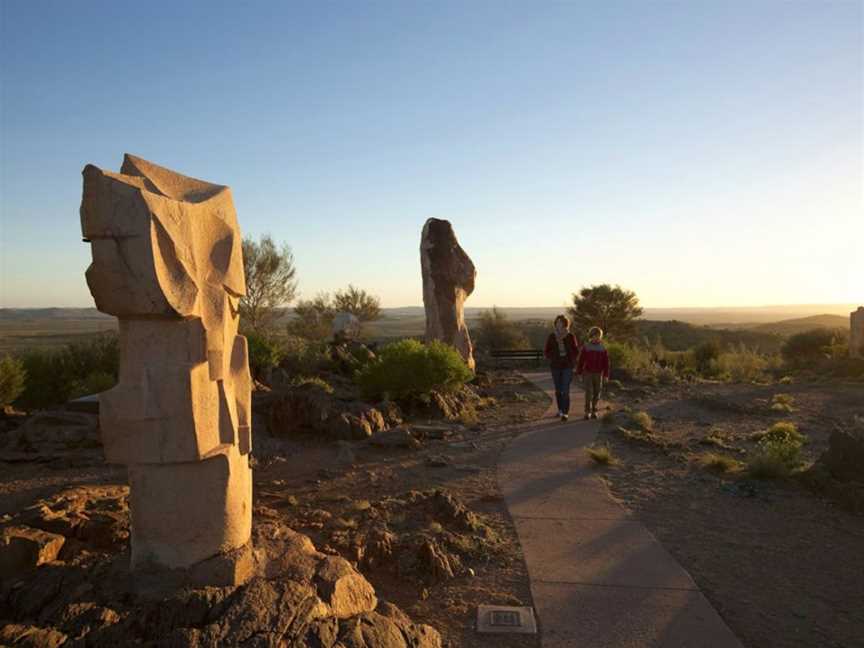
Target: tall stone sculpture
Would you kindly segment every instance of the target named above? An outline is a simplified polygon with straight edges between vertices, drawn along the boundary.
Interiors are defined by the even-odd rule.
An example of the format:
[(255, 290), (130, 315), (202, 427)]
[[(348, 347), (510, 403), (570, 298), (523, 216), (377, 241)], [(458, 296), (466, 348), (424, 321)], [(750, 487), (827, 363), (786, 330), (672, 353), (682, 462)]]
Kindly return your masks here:
[(860, 306), (850, 314), (850, 326), (849, 349), (851, 357), (861, 357), (864, 353), (864, 306)]
[(420, 246), (424, 304), (426, 317), (426, 340), (438, 339), (454, 346), (460, 353), (471, 370), (475, 368), (472, 343), (464, 318), (464, 302), (473, 291), (475, 286), (476, 270), (471, 260), (459, 244), (449, 221), (429, 218), (423, 227)]
[(100, 395), (100, 424), (107, 461), (129, 466), (132, 567), (188, 568), (217, 556), (221, 581), (231, 584), (243, 580), (251, 528), (251, 387), (246, 339), (238, 334), (238, 301), (245, 291), (241, 238), (229, 188), (190, 178), (127, 154), (119, 175), (88, 164), (83, 171), (83, 194), (80, 214), (84, 241), (90, 242), (93, 261), (85, 275), (98, 310), (119, 317), (120, 368), (118, 385)]

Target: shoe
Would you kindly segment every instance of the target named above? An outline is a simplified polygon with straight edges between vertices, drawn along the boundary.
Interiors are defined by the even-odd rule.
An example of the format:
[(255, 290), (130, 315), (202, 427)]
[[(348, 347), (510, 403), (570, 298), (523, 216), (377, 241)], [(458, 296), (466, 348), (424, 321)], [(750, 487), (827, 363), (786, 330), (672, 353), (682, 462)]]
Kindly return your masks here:
[(591, 419), (597, 419), (598, 417), (597, 413), (596, 412), (592, 412), (591, 416), (590, 414)]
[(589, 413), (585, 413), (584, 418), (584, 420), (588, 420), (590, 419), (590, 415)]
[(562, 413), (560, 416), (560, 418), (562, 422), (566, 422), (568, 419), (569, 418), (567, 414)]
[(557, 413), (556, 417), (561, 418), (559, 417), (563, 416), (563, 412), (560, 411), (560, 409)]

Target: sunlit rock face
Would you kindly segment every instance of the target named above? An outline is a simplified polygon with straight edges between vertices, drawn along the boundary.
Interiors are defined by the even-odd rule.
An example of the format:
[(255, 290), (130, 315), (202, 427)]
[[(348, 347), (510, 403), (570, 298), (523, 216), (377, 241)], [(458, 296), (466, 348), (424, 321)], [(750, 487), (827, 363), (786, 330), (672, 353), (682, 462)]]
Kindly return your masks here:
[(245, 293), (241, 237), (229, 188), (190, 178), (127, 154), (119, 174), (87, 165), (83, 172), (83, 194), (80, 214), (84, 239), (91, 244), (92, 262), (85, 275), (98, 310), (119, 317), (120, 372), (118, 385), (100, 395), (100, 424), (107, 461), (129, 466), (133, 567), (149, 565), (180, 569), (247, 546), (251, 531), (251, 383), (246, 340), (238, 333), (238, 301)]
[(862, 357), (864, 354), (864, 307), (858, 307), (858, 309), (850, 314), (850, 327), (849, 348), (851, 357)]
[(464, 320), (464, 303), (475, 287), (476, 271), (474, 264), (459, 244), (449, 221), (430, 218), (423, 227), (420, 246), (424, 304), (426, 317), (426, 340), (438, 339), (452, 345), (458, 350), (470, 368), (474, 370), (473, 348), (468, 329)]

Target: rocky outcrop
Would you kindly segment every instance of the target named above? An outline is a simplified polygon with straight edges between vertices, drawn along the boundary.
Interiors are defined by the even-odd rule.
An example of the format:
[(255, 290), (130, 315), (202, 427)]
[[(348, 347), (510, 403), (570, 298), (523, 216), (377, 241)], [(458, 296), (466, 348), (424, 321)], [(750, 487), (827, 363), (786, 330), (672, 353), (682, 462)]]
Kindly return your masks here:
[(420, 249), (424, 304), (426, 317), (426, 340), (440, 340), (455, 347), (473, 371), (475, 365), (472, 342), (464, 318), (464, 302), (473, 291), (475, 286), (476, 270), (471, 260), (459, 244), (449, 221), (431, 218), (423, 226)]
[(338, 440), (362, 440), (390, 428), (381, 411), (371, 405), (357, 401), (343, 402), (336, 398), (318, 383), (310, 382), (287, 389), (274, 400), (270, 406), (270, 418), (269, 429), (275, 436), (289, 436), (302, 433), (315, 434)]
[[(241, 586), (205, 587), (176, 586), (158, 574), (131, 579), (122, 553), (92, 553), (84, 551), (60, 561), (53, 546), (47, 554), (52, 534), (30, 529), (25, 537), (43, 534), (49, 542), (39, 542), (45, 564), (0, 582), (0, 608), (4, 617), (0, 637), (2, 645), (60, 646), (65, 645), (111, 648), (122, 645), (167, 645), (187, 648), (243, 645), (288, 648), (332, 648), (352, 646), (360, 648), (441, 648), (441, 637), (432, 627), (415, 623), (394, 605), (379, 601), (371, 584), (345, 559), (317, 551), (310, 539), (273, 520), (264, 520), (253, 528), (252, 578)], [(378, 557), (384, 560), (386, 547), (381, 549)]]

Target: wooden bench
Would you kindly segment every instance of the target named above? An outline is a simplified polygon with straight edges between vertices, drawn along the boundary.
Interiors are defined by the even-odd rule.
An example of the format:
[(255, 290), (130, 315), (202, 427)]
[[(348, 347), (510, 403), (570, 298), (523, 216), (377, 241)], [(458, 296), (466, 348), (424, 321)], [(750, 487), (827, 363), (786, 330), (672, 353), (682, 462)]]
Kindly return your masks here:
[(508, 360), (529, 360), (537, 362), (542, 361), (544, 357), (544, 353), (542, 350), (530, 349), (504, 350), (506, 349), (494, 349), (490, 351), (490, 356), (495, 359)]

